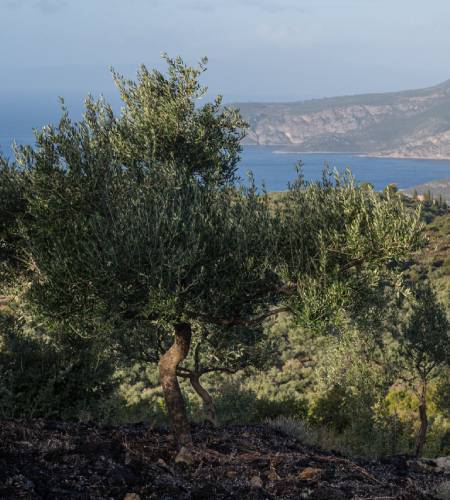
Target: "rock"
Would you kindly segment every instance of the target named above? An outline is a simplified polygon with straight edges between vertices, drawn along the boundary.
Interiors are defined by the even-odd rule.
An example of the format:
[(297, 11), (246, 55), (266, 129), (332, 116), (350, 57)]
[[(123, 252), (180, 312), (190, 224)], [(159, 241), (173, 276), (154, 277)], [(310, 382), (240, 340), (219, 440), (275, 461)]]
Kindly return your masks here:
[(141, 496), (135, 493), (128, 493), (124, 496), (124, 500), (141, 500)]
[(437, 467), (435, 461), (433, 460), (417, 459), (419, 460), (408, 460), (407, 464), (410, 471), (421, 473), (437, 473)]
[(194, 462), (194, 459), (189, 449), (183, 446), (180, 450), (175, 458), (175, 463), (190, 466), (192, 466)]
[(301, 481), (317, 481), (322, 477), (323, 473), (322, 469), (308, 467), (299, 472), (298, 477)]
[(440, 499), (441, 500), (450, 500), (450, 481), (445, 481), (445, 482), (439, 485), (436, 489), (436, 497)]
[(450, 457), (439, 457), (434, 460), (435, 463), (438, 469), (442, 472), (450, 472)]
[(157, 461), (157, 465), (165, 469), (169, 469), (169, 467), (165, 461), (161, 458), (160, 457)]
[(250, 479), (250, 483), (253, 488), (261, 488), (263, 487), (263, 483), (262, 479), (258, 476), (254, 476)]

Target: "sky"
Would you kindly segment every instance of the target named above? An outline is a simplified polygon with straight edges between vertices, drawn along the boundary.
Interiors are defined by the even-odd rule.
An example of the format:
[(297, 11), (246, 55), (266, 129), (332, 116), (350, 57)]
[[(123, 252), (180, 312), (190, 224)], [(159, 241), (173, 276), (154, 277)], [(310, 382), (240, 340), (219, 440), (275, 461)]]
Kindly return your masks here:
[(180, 55), (192, 65), (206, 55), (210, 60), (204, 79), (212, 94), (222, 93), (226, 102), (247, 101), (290, 101), (338, 95), (397, 90), (430, 86), (450, 78), (450, 0), (80, 0), (0, 0), (0, 104), (20, 100), (23, 105), (41, 95), (41, 104), (62, 94), (75, 102), (88, 93), (102, 93), (113, 100), (115, 95), (108, 68), (112, 66), (131, 78), (139, 64), (162, 68), (160, 54), (165, 51), (172, 56)]

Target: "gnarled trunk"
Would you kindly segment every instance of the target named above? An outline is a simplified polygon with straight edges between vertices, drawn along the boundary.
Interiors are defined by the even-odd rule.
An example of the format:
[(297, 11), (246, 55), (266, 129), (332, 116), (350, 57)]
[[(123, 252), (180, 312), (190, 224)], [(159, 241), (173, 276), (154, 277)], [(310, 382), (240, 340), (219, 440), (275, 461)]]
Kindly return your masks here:
[(160, 358), (159, 365), (160, 382), (163, 390), (166, 407), (169, 415), (173, 434), (177, 442), (181, 446), (192, 446), (192, 441), (189, 423), (187, 417), (185, 404), (176, 374), (177, 367), (187, 356), (189, 351), (191, 339), (191, 326), (187, 323), (178, 323), (174, 329), (174, 335), (175, 339), (173, 344), (167, 352)]
[(214, 427), (217, 426), (217, 418), (216, 411), (213, 399), (206, 389), (201, 385), (200, 380), (200, 376), (197, 374), (190, 374), (189, 378), (192, 386), (201, 399), (202, 399), (204, 412), (206, 421), (212, 424)]
[(420, 427), (419, 432), (417, 437), (415, 454), (419, 458), (422, 454), (423, 448), (426, 440), (426, 436), (428, 428), (427, 406), (426, 403), (426, 383), (423, 381), (421, 393), (419, 399), (419, 405)]

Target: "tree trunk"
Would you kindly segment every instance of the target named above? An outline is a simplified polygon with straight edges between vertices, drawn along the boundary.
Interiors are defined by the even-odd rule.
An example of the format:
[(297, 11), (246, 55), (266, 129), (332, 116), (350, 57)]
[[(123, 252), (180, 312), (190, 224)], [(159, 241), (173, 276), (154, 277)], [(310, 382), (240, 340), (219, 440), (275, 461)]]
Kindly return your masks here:
[(177, 443), (181, 446), (192, 446), (192, 441), (189, 423), (187, 417), (185, 404), (176, 374), (177, 367), (187, 356), (189, 351), (191, 339), (191, 326), (186, 323), (180, 323), (175, 325), (174, 332), (175, 339), (173, 344), (167, 352), (160, 358), (159, 365), (160, 382), (163, 390), (166, 407), (169, 415), (173, 434)]
[(426, 404), (426, 382), (423, 382), (421, 392), (419, 399), (419, 405), (420, 427), (419, 432), (417, 437), (415, 455), (417, 458), (421, 456), (426, 439), (426, 436), (428, 428), (427, 405)]
[(200, 376), (197, 374), (190, 374), (190, 381), (192, 386), (201, 399), (202, 399), (204, 412), (206, 421), (210, 422), (215, 428), (217, 425), (217, 418), (216, 411), (213, 399), (206, 389), (201, 385), (200, 380)]

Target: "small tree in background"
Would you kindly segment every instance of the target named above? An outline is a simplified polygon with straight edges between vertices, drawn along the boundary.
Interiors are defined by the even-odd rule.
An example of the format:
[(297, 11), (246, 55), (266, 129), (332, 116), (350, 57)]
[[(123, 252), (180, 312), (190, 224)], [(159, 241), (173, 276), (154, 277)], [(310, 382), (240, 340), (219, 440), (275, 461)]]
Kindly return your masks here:
[(417, 284), (413, 291), (413, 302), (408, 319), (402, 324), (398, 336), (400, 361), (405, 371), (403, 378), (413, 390), (419, 402), (419, 411), (420, 427), (417, 435), (415, 452), (417, 457), (421, 455), (426, 439), (428, 427), (427, 402), (427, 391), (429, 384), (439, 375), (439, 370), (450, 365), (450, 326), (444, 307), (438, 300), (435, 292), (429, 283)]
[[(101, 322), (103, 317), (111, 327), (111, 343), (128, 334), (130, 342), (121, 342), (122, 349), (133, 350), (135, 331), (144, 331), (158, 361), (161, 383), (176, 442), (189, 445), (191, 440), (184, 402), (177, 378), (190, 351), (193, 327), (208, 330), (208, 342), (216, 356), (222, 352), (232, 353), (233, 347), (257, 345), (258, 335), (244, 339), (250, 328), (258, 329), (266, 319), (286, 310), (304, 323), (318, 327), (337, 323), (373, 307), (374, 299), (387, 283), (397, 282), (400, 275), (397, 265), (421, 242), (421, 227), (417, 215), (408, 212), (396, 194), (381, 197), (370, 187), (358, 187), (350, 176), (325, 175), (321, 182), (307, 183), (300, 177), (277, 203), (254, 188), (237, 188), (236, 170), (244, 124), (238, 113), (221, 107), (220, 98), (199, 108), (195, 103), (204, 93), (197, 80), (204, 68), (188, 68), (180, 59), (168, 60), (168, 76), (141, 68), (137, 84), (115, 76), (125, 107), (117, 118), (108, 104), (87, 99), (85, 116), (80, 123), (72, 124), (66, 111), (57, 127), (47, 127), (36, 134), (36, 148), (23, 147), (17, 156), (20, 164), (28, 170), (28, 215), (23, 234), (36, 271), (28, 296), (44, 315), (80, 330), (91, 321)], [(227, 369), (233, 369), (233, 359), (223, 359)], [(207, 352), (200, 366), (210, 366)]]
[(347, 324), (350, 319), (366, 324), (370, 320), (376, 320), (388, 297), (385, 292), (387, 286), (401, 287), (401, 264), (413, 249), (424, 244), (422, 225), (419, 221), (419, 214), (408, 211), (397, 194), (387, 191), (383, 197), (368, 185), (358, 186), (349, 171), (342, 175), (325, 171), (321, 182), (305, 183), (301, 176), (291, 185), (282, 204), (282, 227), (280, 231), (279, 253), (282, 257), (283, 277), (288, 284), (296, 283), (294, 292), (286, 290), (286, 296), (290, 297), (289, 306), (295, 312), (297, 320), (322, 331)]

